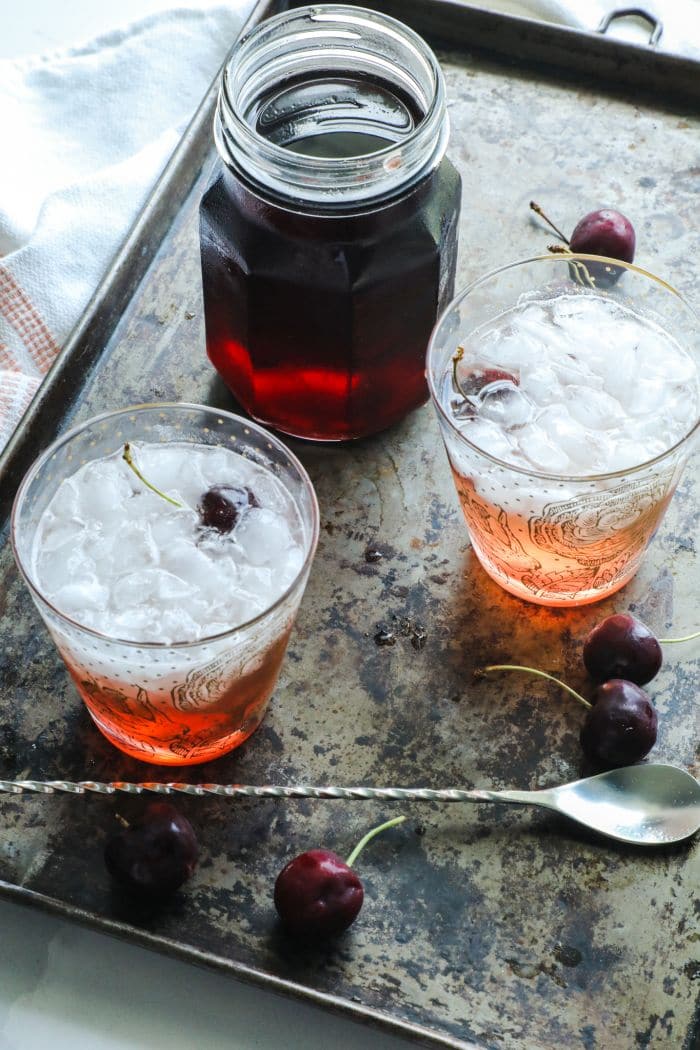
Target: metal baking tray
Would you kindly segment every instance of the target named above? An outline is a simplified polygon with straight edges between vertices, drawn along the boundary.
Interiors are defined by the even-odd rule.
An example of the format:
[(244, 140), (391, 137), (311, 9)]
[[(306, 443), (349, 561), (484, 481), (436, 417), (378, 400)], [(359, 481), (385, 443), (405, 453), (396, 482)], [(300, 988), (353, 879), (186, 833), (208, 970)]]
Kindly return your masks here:
[[(0, 893), (406, 1036), (428, 1046), (529, 1049), (699, 1046), (700, 935), (697, 931), (698, 842), (646, 853), (598, 839), (551, 815), (495, 808), (336, 802), (185, 800), (180, 804), (199, 831), (204, 857), (192, 882), (157, 912), (141, 910), (114, 892), (101, 860), (106, 837), (139, 800), (10, 796), (0, 799)], [(555, 689), (519, 676), (476, 684), (471, 672), (485, 660), (537, 664), (584, 688), (580, 639), (592, 624), (612, 610), (631, 609), (662, 633), (697, 626), (699, 500), (696, 467), (691, 464), (641, 572), (621, 593), (595, 607), (554, 611), (527, 605), (507, 595), (486, 577), (471, 553), (432, 410), (427, 405), (384, 435), (335, 448), (292, 443), (311, 473), (322, 507), (323, 537), (271, 710), (261, 728), (237, 753), (186, 773), (191, 780), (534, 788), (579, 776), (578, 709)], [(551, 238), (527, 211), (535, 198), (565, 227), (602, 202), (620, 207), (638, 226), (638, 262), (668, 278), (696, 303), (700, 292), (697, 149), (700, 78), (693, 62), (589, 34), (485, 12), (443, 0), (399, 0), (374, 4), (410, 23), (435, 44), (446, 74), (452, 130), (450, 153), (464, 180), (458, 284), (502, 263), (540, 253)], [(205, 357), (197, 236), (197, 203), (215, 159), (209, 131), (214, 91), (206, 99), (138, 223), (0, 462), (2, 528), (0, 560), (0, 775), (58, 779), (171, 779), (172, 771), (141, 765), (115, 751), (92, 726), (17, 575), (7, 541), (7, 516), (14, 491), (29, 462), (67, 424), (109, 408), (151, 400), (188, 400), (236, 408)], [(270, 897), (275, 875), (291, 855), (318, 844), (346, 853), (364, 829), (403, 810), (409, 822), (375, 841), (361, 859), (367, 902), (354, 929), (323, 950), (293, 946), (278, 930)], [(675, 647), (650, 689), (662, 715), (655, 757), (698, 773), (697, 646)], [(377, 647), (373, 637), (381, 620), (394, 629), (396, 645)], [(254, 10), (253, 22), (283, 6), (267, 1)], [(368, 545), (379, 546), (385, 557), (370, 565), (363, 556)], [(423, 649), (412, 644), (418, 624), (426, 632)]]

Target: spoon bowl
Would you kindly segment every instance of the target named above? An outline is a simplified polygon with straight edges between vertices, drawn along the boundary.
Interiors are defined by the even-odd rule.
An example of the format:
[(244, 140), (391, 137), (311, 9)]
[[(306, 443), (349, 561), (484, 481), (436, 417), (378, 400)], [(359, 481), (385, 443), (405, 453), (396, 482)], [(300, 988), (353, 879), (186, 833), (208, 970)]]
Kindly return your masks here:
[(559, 787), (536, 793), (543, 796), (542, 804), (547, 805), (546, 796), (552, 800), (552, 808), (581, 824), (613, 839), (639, 845), (665, 845), (681, 841), (691, 836), (700, 829), (700, 784), (689, 772), (671, 765), (655, 764), (642, 764), (612, 770)]

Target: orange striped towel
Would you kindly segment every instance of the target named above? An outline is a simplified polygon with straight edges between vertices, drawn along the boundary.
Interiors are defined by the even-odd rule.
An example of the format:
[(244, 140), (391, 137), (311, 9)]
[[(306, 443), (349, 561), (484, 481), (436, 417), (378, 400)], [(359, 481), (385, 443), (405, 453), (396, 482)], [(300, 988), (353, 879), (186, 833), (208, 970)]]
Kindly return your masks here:
[(250, 6), (249, 0), (237, 0), (228, 6), (205, 9), (183, 9), (157, 14), (101, 37), (87, 45), (36, 58), (0, 62), (0, 109), (4, 142), (13, 146), (3, 151), (0, 182), (0, 452), (11, 435), (80, 316), (241, 27), (241, 13)]
[(0, 446), (6, 442), (2, 440), (3, 431), (7, 440), (33, 397), (58, 350), (58, 346), (35, 306), (5, 265), (0, 264), (0, 317), (2, 325), (9, 326), (9, 333), (13, 346), (0, 342)]

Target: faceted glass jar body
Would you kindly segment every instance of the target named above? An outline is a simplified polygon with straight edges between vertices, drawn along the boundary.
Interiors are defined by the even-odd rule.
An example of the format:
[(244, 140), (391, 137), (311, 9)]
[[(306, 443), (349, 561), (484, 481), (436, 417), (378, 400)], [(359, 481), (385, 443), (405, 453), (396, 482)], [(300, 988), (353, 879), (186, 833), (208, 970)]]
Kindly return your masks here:
[[(415, 84), (394, 84), (383, 69), (381, 81), (370, 68), (354, 77), (349, 55), (335, 55), (336, 68), (328, 71), (328, 20), (321, 23), (324, 35), (310, 60), (306, 81), (294, 54), (294, 78), (264, 79), (265, 65), (256, 74), (261, 86), (246, 110), (245, 89), (232, 85), (237, 103), (227, 101), (225, 79), (217, 121), (217, 143), (223, 160), (203, 198), (199, 215), (207, 346), (210, 359), (243, 407), (256, 419), (291, 435), (320, 440), (357, 438), (391, 425), (428, 398), (424, 370), (425, 350), (437, 316), (453, 294), (460, 194), (460, 177), (444, 155), (447, 132), (441, 75), (425, 44), (401, 25), (372, 12), (335, 7), (299, 10), (262, 24), (280, 54), (287, 55), (289, 23), (304, 20), (317, 30), (318, 12), (331, 11), (331, 31), (341, 30), (351, 10), (369, 67), (385, 43), (385, 32), (395, 48), (397, 33), (404, 34), (416, 63)], [(247, 85), (254, 77), (244, 63), (252, 35), (228, 62), (243, 64)]]
[(206, 193), (201, 210), (202, 263), (208, 352), (210, 359), (239, 401), (253, 417), (292, 435), (327, 440), (359, 437), (390, 425), (427, 399), (424, 363), (427, 343), (438, 312), (446, 305), (453, 291), (456, 250), (455, 222), (444, 222), (446, 211), (456, 218), (460, 179), (449, 161), (443, 160), (438, 170), (402, 198), (379, 209), (348, 216), (311, 216), (293, 212), (260, 197), (229, 170), (223, 169)]

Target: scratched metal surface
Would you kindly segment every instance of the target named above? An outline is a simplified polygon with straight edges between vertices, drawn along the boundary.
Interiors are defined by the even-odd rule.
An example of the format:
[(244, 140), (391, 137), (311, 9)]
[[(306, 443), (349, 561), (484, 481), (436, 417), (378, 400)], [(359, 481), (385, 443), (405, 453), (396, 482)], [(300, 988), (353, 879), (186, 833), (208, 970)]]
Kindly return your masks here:
[[(133, 939), (394, 1028), (427, 1044), (520, 1050), (697, 1047), (700, 940), (698, 917), (699, 843), (647, 853), (605, 842), (543, 812), (485, 807), (319, 802), (185, 800), (180, 804), (199, 831), (204, 857), (186, 889), (157, 911), (140, 910), (112, 889), (101, 858), (106, 837), (139, 801), (65, 797), (0, 799), (0, 890)], [(580, 637), (605, 613), (630, 608), (663, 633), (697, 627), (699, 496), (694, 469), (689, 469), (640, 574), (626, 589), (597, 607), (551, 612), (505, 595), (482, 573), (470, 551), (432, 410), (427, 405), (389, 433), (343, 448), (296, 446), (316, 485), (324, 521), (318, 554), (276, 694), (264, 725), (237, 754), (187, 773), (196, 780), (534, 788), (566, 781), (582, 773), (577, 738), (580, 710), (553, 688), (520, 677), (475, 684), (471, 672), (486, 660), (536, 664), (587, 688), (580, 666)], [(569, 229), (583, 212), (604, 202), (622, 208), (638, 226), (638, 262), (672, 279), (697, 305), (700, 301), (698, 120), (463, 54), (442, 52), (452, 117), (452, 155), (464, 181), (459, 284), (498, 264), (542, 251), (551, 238), (528, 217), (528, 200), (535, 198)], [(0, 556), (0, 775), (55, 778), (170, 779), (169, 772), (130, 761), (111, 748), (91, 725), (18, 578), (6, 543)], [(196, 229), (197, 185), (83, 392), (75, 419), (112, 407), (153, 399), (183, 399), (234, 407), (205, 358)], [(280, 936), (270, 898), (277, 870), (296, 852), (322, 844), (345, 854), (368, 826), (402, 810), (410, 821), (374, 841), (360, 860), (367, 902), (354, 929), (325, 950), (298, 949)], [(698, 772), (698, 645), (674, 648), (650, 690), (661, 713), (656, 757)], [(374, 639), (382, 622), (395, 634), (395, 645), (378, 646)], [(383, 551), (381, 562), (365, 561), (368, 545)]]

